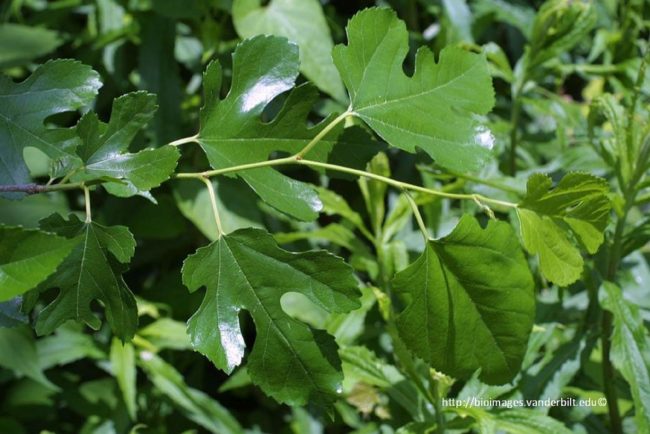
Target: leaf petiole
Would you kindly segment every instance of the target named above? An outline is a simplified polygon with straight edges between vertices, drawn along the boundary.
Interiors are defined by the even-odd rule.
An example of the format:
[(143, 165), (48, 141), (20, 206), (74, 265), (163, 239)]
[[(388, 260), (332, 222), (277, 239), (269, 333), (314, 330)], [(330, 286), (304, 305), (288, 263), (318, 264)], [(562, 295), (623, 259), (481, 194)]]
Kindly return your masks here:
[(224, 230), (223, 230), (219, 212), (216, 201), (216, 194), (213, 186), (211, 181), (206, 177), (202, 177), (201, 180), (206, 186), (208, 190), (210, 196), (210, 200), (214, 218), (217, 227), (218, 233), (218, 238), (225, 234)]
[(179, 146), (188, 143), (198, 143), (198, 139), (199, 135), (197, 133), (196, 135), (179, 139), (169, 143), (170, 146)]
[(301, 159), (327, 135), (333, 129), (341, 122), (353, 114), (349, 109), (337, 117), (332, 121), (321, 131), (301, 150), (295, 154), (295, 158), (299, 160)]
[(411, 196), (408, 191), (404, 190), (403, 193), (407, 199), (415, 217), (417, 223), (424, 237), (425, 241), (431, 239), (427, 229), (417, 205), (414, 200)]
[(90, 191), (88, 187), (82, 184), (82, 186), (84, 193), (84, 198), (86, 217), (85, 222), (87, 223), (91, 223), (92, 221), (91, 201), (90, 200)]

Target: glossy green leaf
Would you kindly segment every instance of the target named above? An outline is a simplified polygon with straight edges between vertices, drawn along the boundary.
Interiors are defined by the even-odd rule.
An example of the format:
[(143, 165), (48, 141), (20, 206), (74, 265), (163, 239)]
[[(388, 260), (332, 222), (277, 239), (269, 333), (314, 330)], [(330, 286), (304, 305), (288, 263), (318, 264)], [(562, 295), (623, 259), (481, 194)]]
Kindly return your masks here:
[(397, 315), (396, 324), (400, 335), (409, 349), (439, 371), (457, 378), (468, 379), (477, 369), (481, 369), (480, 379), (492, 385), (510, 381), (518, 372), (524, 356), (528, 339), (533, 323), (535, 308), (533, 280), (515, 234), (506, 222), (491, 221), (483, 229), (474, 218), (466, 214), (450, 234), (438, 240), (429, 240), (422, 255), (410, 266), (396, 275), (393, 282), (394, 290), (407, 298), (409, 304)]
[(405, 25), (391, 9), (369, 9), (356, 14), (347, 25), (348, 46), (336, 46), (332, 55), (350, 95), (352, 111), (392, 146), (411, 152), (422, 149), (441, 165), (459, 171), (478, 169), (490, 153), (482, 138), (486, 133), (473, 118), (489, 112), (494, 104), (494, 95), (486, 61), (483, 56), (467, 52), (457, 47), (448, 47), (442, 50), (437, 64), (431, 51), (425, 48), (418, 49), (415, 72), (411, 78), (405, 75), (402, 64), (408, 52), (408, 34)]
[(156, 111), (155, 95), (139, 92), (134, 92), (118, 98), (114, 101), (109, 124), (103, 124), (94, 113), (88, 113), (81, 119), (76, 127), (76, 132), (80, 142), (75, 150), (81, 161), (80, 166), (68, 165), (67, 169), (74, 172), (73, 180), (82, 181), (111, 178), (122, 182), (115, 185), (107, 184), (106, 187), (108, 191), (119, 196), (129, 196), (155, 188), (170, 177), (180, 156), (178, 150), (172, 146), (165, 146), (155, 149), (148, 149), (135, 153), (128, 153), (128, 147), (140, 130), (142, 130), (151, 119)]
[(58, 236), (34, 230), (0, 226), (0, 302), (9, 300), (34, 288), (56, 270), (59, 265), (68, 255), (75, 243)]
[(56, 49), (62, 42), (59, 36), (56, 32), (40, 27), (35, 27), (11, 23), (4, 23), (0, 25), (0, 68), (5, 68), (24, 64), (30, 61), (38, 58)]
[(599, 293), (601, 306), (613, 314), (614, 322), (614, 331), (610, 341), (612, 346), (610, 357), (613, 364), (629, 384), (635, 407), (635, 416), (636, 428), (638, 432), (650, 432), (650, 336), (639, 311), (638, 307), (625, 300), (621, 288), (610, 282), (604, 282)]
[(583, 261), (580, 251), (572, 239), (576, 239), (580, 247), (592, 254), (596, 252), (603, 241), (611, 207), (608, 197), (609, 185), (605, 180), (585, 173), (569, 173), (552, 189), (552, 179), (546, 175), (535, 174), (529, 178), (527, 186), (527, 195), (518, 206), (517, 213), (521, 226), (521, 234), (525, 248), (530, 253), (539, 255), (541, 273), (549, 280), (561, 286), (569, 285), (578, 279), (582, 273)]
[[(57, 60), (48, 62), (37, 69), (27, 79), (20, 83), (15, 83), (0, 75), (0, 151), (0, 184), (21, 184), (29, 182), (28, 170), (23, 160), (23, 149), (27, 146), (36, 147), (52, 158), (62, 158), (69, 154), (58, 144), (58, 138), (49, 134), (44, 124), (45, 119), (54, 114), (76, 110), (91, 102), (101, 86), (98, 74), (89, 67), (73, 60)], [(21, 197), (21, 194), (11, 193), (3, 196), (14, 198)]]
[(121, 274), (134, 253), (136, 241), (126, 227), (120, 226), (106, 227), (94, 222), (88, 223), (82, 222), (74, 215), (70, 215), (67, 221), (60, 216), (56, 214), (42, 221), (41, 226), (44, 230), (66, 237), (74, 243), (74, 248), (70, 254), (62, 263), (56, 273), (46, 280), (40, 287), (45, 288), (59, 288), (59, 293), (56, 299), (41, 311), (36, 322), (36, 330), (38, 334), (49, 334), (66, 320), (73, 319), (84, 322), (96, 331), (100, 326), (102, 321), (91, 311), (91, 302), (96, 299), (102, 302), (106, 314), (106, 318), (116, 336), (123, 340), (129, 340), (134, 335), (137, 324), (137, 310), (134, 296), (123, 280)]
[(234, 0), (233, 5), (233, 21), (239, 35), (246, 39), (259, 34), (267, 34), (285, 37), (291, 41), (297, 43), (300, 48), (300, 70), (305, 76), (323, 91), (342, 102), (347, 100), (346, 93), (338, 73), (334, 65), (331, 54), (333, 47), (332, 37), (319, 0), (273, 0), (263, 7), (260, 0)]
[[(201, 125), (198, 141), (206, 153), (212, 167), (216, 169), (267, 160), (272, 151), (296, 152), (303, 148), (331, 119), (327, 119), (317, 126), (308, 129), (306, 119), (317, 96), (315, 88), (308, 85), (297, 87), (289, 94), (280, 111), (271, 122), (263, 122), (261, 116), (266, 106), (278, 95), (293, 88), (298, 72), (298, 48), (282, 37), (261, 36), (241, 42), (233, 54), (233, 81), (228, 95), (223, 99), (219, 99), (222, 77), (222, 68), (216, 61), (209, 65), (204, 76), (205, 104), (201, 111)], [(309, 185), (292, 179), (271, 168), (265, 167), (240, 172), (239, 174), (264, 201), (281, 211), (302, 220), (314, 220), (322, 206), (315, 191)], [(335, 129), (310, 153), (310, 158), (323, 159), (331, 149), (340, 130)]]
[(131, 420), (136, 420), (136, 413), (137, 409), (136, 398), (136, 377), (137, 373), (135, 363), (135, 351), (133, 345), (129, 343), (124, 343), (115, 337), (111, 342), (110, 354), (111, 370), (116, 379), (122, 394), (122, 396)]
[(209, 431), (216, 434), (244, 434), (243, 430), (235, 418), (219, 403), (204, 393), (187, 385), (179, 372), (156, 355), (149, 352), (140, 352), (140, 365), (144, 368), (155, 387), (159, 390), (177, 406), (181, 409), (188, 418)]
[(294, 254), (280, 249), (269, 233), (254, 229), (243, 229), (222, 237), (210, 245), (200, 249), (186, 260), (183, 269), (183, 281), (191, 292), (205, 286), (207, 290), (203, 303), (187, 324), (194, 347), (209, 358), (220, 369), (229, 373), (242, 362), (245, 346), (239, 323), (238, 313), (243, 308), (253, 317), (257, 331), (256, 339), (248, 359), (247, 368), (253, 382), (278, 401), (294, 405), (301, 405), (311, 401), (324, 404), (334, 400), (342, 378), (336, 344), (331, 336), (320, 330), (315, 330), (289, 316), (282, 309), (280, 300), (287, 292), (296, 292), (304, 295), (319, 307), (330, 312), (346, 312), (359, 307), (357, 285), (351, 268), (338, 258), (323, 251)]

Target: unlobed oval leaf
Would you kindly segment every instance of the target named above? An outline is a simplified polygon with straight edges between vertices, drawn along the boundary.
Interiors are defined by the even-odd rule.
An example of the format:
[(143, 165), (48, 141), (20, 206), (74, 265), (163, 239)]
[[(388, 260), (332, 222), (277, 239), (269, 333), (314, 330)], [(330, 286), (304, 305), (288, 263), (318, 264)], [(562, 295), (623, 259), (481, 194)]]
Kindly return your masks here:
[(515, 234), (510, 225), (504, 222), (491, 221), (483, 229), (473, 217), (465, 215), (449, 235), (441, 239), (428, 241), (422, 254), (415, 262), (395, 276), (393, 283), (394, 290), (408, 298), (408, 304), (397, 316), (396, 322), (399, 333), (408, 348), (436, 369), (454, 377), (468, 379), (476, 370), (481, 369), (480, 378), (487, 383), (496, 384), (508, 382), (517, 374), (525, 353), (528, 339), (533, 324), (535, 308), (533, 279)]

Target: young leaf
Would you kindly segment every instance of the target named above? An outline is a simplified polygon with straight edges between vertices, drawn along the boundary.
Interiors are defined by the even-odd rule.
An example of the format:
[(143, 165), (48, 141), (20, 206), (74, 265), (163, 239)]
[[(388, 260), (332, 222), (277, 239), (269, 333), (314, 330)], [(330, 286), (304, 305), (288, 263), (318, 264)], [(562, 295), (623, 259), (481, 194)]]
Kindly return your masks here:
[(608, 183), (603, 179), (585, 173), (568, 173), (555, 188), (551, 189), (552, 181), (547, 175), (535, 174), (529, 178), (527, 186), (527, 195), (518, 206), (517, 212), (521, 225), (521, 234), (525, 248), (531, 254), (539, 254), (541, 272), (549, 280), (561, 286), (569, 285), (578, 279), (582, 272), (583, 260), (579, 250), (570, 239), (571, 235), (575, 236), (580, 246), (592, 254), (596, 252), (604, 239), (603, 233), (607, 224), (611, 205), (607, 195), (609, 191)]
[(138, 133), (152, 118), (156, 110), (156, 96), (145, 92), (134, 92), (117, 98), (114, 102), (109, 123), (104, 125), (94, 113), (88, 113), (78, 123), (75, 129), (80, 142), (75, 151), (82, 163), (77, 166), (66, 164), (68, 170), (77, 172), (72, 179), (78, 181), (87, 181), (109, 177), (124, 182), (105, 185), (110, 193), (120, 196), (128, 196), (147, 191), (158, 186), (170, 177), (174, 170), (180, 154), (175, 147), (165, 146), (155, 149), (147, 149), (134, 154), (128, 152), (128, 147)]
[(29, 290), (34, 288), (56, 270), (59, 265), (68, 255), (73, 247), (74, 243), (61, 237), (35, 230), (31, 230), (1, 226), (0, 231), (0, 302), (9, 300)]
[(348, 46), (336, 46), (333, 53), (334, 61), (349, 92), (353, 114), (361, 119), (391, 145), (412, 153), (421, 148), (442, 166), (461, 171), (478, 169), (489, 154), (489, 150), (480, 144), (475, 116), (487, 114), (494, 104), (494, 94), (485, 58), (456, 47), (448, 47), (442, 50), (436, 64), (432, 52), (425, 48), (417, 50), (415, 74), (411, 78), (404, 74), (402, 65), (408, 50), (408, 34), (405, 25), (391, 9), (375, 9), (363, 10), (354, 16), (347, 26)]
[(183, 282), (192, 292), (204, 286), (208, 289), (199, 309), (188, 322), (188, 330), (194, 347), (209, 358), (218, 368), (228, 373), (241, 363), (244, 353), (244, 342), (239, 325), (238, 311), (245, 309), (252, 315), (257, 331), (256, 341), (248, 358), (247, 368), (253, 382), (278, 401), (292, 405), (302, 405), (310, 401), (325, 404), (334, 400), (342, 379), (336, 344), (331, 336), (320, 330), (315, 330), (287, 315), (282, 309), (280, 299), (289, 291), (303, 294), (320, 307), (330, 312), (347, 312), (359, 307), (357, 285), (351, 268), (338, 258), (324, 251), (293, 254), (279, 248), (270, 234), (258, 229), (242, 229), (221, 238), (208, 246), (200, 249), (186, 260), (183, 267)]
[(121, 226), (105, 227), (94, 222), (84, 223), (71, 213), (67, 221), (56, 214), (40, 222), (43, 229), (71, 239), (74, 243), (74, 249), (59, 267), (58, 271), (41, 285), (42, 288), (58, 288), (60, 292), (56, 299), (41, 311), (36, 322), (36, 330), (39, 335), (50, 333), (67, 320), (72, 319), (84, 322), (96, 331), (102, 323), (93, 313), (90, 305), (93, 300), (99, 300), (103, 303), (106, 313), (106, 317), (115, 335), (124, 341), (133, 338), (137, 324), (137, 311), (135, 298), (121, 277), (124, 266), (133, 256), (135, 248), (135, 240), (126, 227)]
[(268, 5), (262, 6), (260, 0), (235, 0), (232, 9), (233, 21), (238, 34), (244, 38), (249, 38), (259, 34), (268, 34), (286, 37), (300, 46), (300, 70), (320, 89), (342, 102), (347, 101), (345, 90), (332, 60), (331, 54), (333, 47), (332, 37), (319, 0), (304, 0), (297, 2), (290, 0), (272, 0)]
[(628, 383), (634, 401), (636, 414), (635, 418), (637, 432), (650, 432), (650, 343), (647, 330), (641, 317), (638, 308), (624, 299), (621, 289), (611, 282), (604, 282), (599, 294), (602, 307), (613, 313), (614, 323), (614, 331), (611, 338), (612, 348), (610, 357), (612, 362)]
[(588, 2), (579, 1), (573, 2), (568, 2), (564, 0), (547, 0), (538, 11), (532, 26), (530, 44), (526, 49), (526, 55), (521, 59), (527, 70), (540, 73), (539, 66), (551, 59), (557, 59), (561, 53), (567, 51), (580, 42), (584, 40), (585, 35), (589, 33), (596, 23), (598, 17), (595, 8)]
[[(222, 77), (222, 67), (216, 62), (209, 65), (204, 76), (205, 104), (201, 111), (201, 126), (198, 139), (212, 167), (217, 169), (266, 160), (273, 151), (297, 152), (310, 142), (331, 119), (327, 119), (314, 128), (306, 128), (306, 120), (317, 95), (316, 89), (309, 85), (300, 86), (290, 93), (281, 110), (272, 122), (266, 123), (262, 121), (261, 116), (265, 108), (275, 97), (292, 88), (298, 73), (298, 47), (281, 37), (260, 36), (239, 43), (233, 55), (233, 82), (229, 93), (223, 100), (219, 99)], [(302, 220), (314, 220), (322, 206), (315, 191), (306, 184), (287, 177), (267, 166), (238, 173), (263, 200), (279, 210)], [(313, 151), (309, 158), (323, 159), (333, 146), (333, 141), (325, 137)], [(335, 138), (341, 131), (336, 128), (328, 137)]]
[(510, 225), (504, 222), (490, 221), (484, 230), (472, 216), (465, 215), (451, 234), (441, 239), (428, 241), (423, 253), (415, 262), (395, 276), (393, 283), (396, 292), (408, 296), (408, 305), (397, 317), (396, 322), (398, 330), (407, 347), (437, 370), (458, 378), (467, 379), (480, 367), (480, 378), (491, 385), (510, 381), (518, 372), (526, 350), (527, 341), (533, 324), (535, 307), (532, 277), (516, 236)]
[[(58, 144), (58, 140), (48, 135), (44, 123), (45, 118), (58, 113), (76, 110), (91, 102), (101, 85), (98, 74), (89, 67), (73, 60), (58, 60), (48, 62), (36, 69), (32, 75), (21, 83), (15, 83), (0, 75), (0, 141), (0, 184), (21, 184), (29, 182), (28, 170), (23, 159), (23, 149), (27, 146), (36, 147), (52, 158), (60, 158), (68, 155)], [(12, 193), (3, 196), (13, 198), (21, 197), (22, 194)]]

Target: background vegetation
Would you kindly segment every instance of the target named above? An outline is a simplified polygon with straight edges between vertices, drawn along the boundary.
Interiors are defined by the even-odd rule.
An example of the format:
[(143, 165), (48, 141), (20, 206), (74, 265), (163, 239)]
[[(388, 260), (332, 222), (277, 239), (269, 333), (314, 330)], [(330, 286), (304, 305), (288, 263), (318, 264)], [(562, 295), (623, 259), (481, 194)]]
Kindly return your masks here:
[[(650, 210), (650, 68), (646, 68), (650, 10), (648, 1), (364, 0), (187, 0), (7, 0), (0, 5), (0, 97), (0, 158), (4, 164), (0, 206), (0, 433), (56, 432), (61, 433), (188, 432), (345, 433), (500, 432), (527, 433), (650, 433), (650, 270), (649, 266)], [(343, 257), (354, 269), (357, 282), (340, 283), (342, 295), (325, 308), (277, 284), (273, 293), (290, 316), (335, 336), (344, 379), (333, 399), (277, 388), (278, 370), (244, 364), (230, 374), (213, 341), (189, 338), (185, 324), (199, 308), (216, 264), (200, 249), (182, 272), (183, 260), (224, 233), (250, 227), (267, 229), (284, 249), (295, 252), (321, 248)], [(448, 246), (461, 243), (458, 226), (474, 236), (476, 220), (491, 232), (487, 240), (470, 240), (490, 248), (501, 240), (518, 265), (499, 277), (503, 284), (534, 291), (535, 309), (526, 294), (512, 295), (510, 309), (527, 311), (521, 319), (499, 304), (503, 326), (528, 345), (512, 352), (514, 366), (478, 372), (466, 353), (440, 361), (423, 336), (431, 328), (402, 313), (428, 281), (417, 268)], [(292, 46), (280, 39), (252, 39), (237, 48), (243, 64), (235, 77), (232, 54), (241, 41), (259, 34), (283, 36), (300, 46), (300, 85), (288, 98), (281, 88), (256, 116), (270, 123), (279, 113), (288, 119), (281, 134), (310, 144), (321, 128), (329, 128), (312, 149), (333, 149), (326, 163), (371, 172), (377, 179), (299, 164), (281, 169), (283, 174), (317, 187), (323, 211), (260, 190), (287, 183), (285, 177), (229, 177), (168, 180), (179, 156), (177, 172), (188, 173), (252, 162), (239, 154), (205, 154), (194, 135), (225, 143), (230, 125), (244, 126), (237, 134), (259, 144), (279, 131), (250, 128), (249, 118), (216, 105), (215, 97), (226, 98), (232, 84), (266, 73), (267, 60), (288, 69), (298, 66)], [(344, 31), (353, 14), (372, 6), (390, 7), (406, 25), (409, 49), (402, 67), (409, 77), (416, 70), (415, 51), (426, 45), (439, 60), (444, 47), (452, 77), (472, 71), (461, 87), (420, 107), (400, 106), (393, 112), (347, 118), (351, 77), (342, 81), (330, 53), (335, 44), (349, 44), (348, 57), (340, 53), (338, 63), (351, 68), (362, 57)], [(86, 278), (110, 279), (121, 274), (137, 300), (137, 321), (117, 309), (107, 319), (107, 298), (81, 313), (51, 305), (77, 263), (68, 258), (53, 276), (26, 277), (23, 290), (11, 293), (12, 256), (26, 248), (77, 251), (65, 228), (81, 226), (91, 197), (93, 225), (82, 230), (112, 255), (105, 268), (92, 265)], [(424, 142), (402, 141), (380, 123), (400, 117), (415, 129), (430, 127), (452, 142), (460, 131), (474, 131), (478, 146), (466, 155), (444, 153)], [(50, 64), (43, 86), (73, 87), (73, 80), (87, 80), (75, 100), (57, 96), (11, 104), (12, 88), (49, 59), (75, 59), (98, 73), (72, 63)], [(595, 406), (542, 406), (533, 408), (455, 407), (443, 398), (471, 399), (594, 399)], [(90, 167), (93, 143), (110, 143), (106, 130), (124, 134), (110, 152), (154, 152), (126, 167)], [(247, 352), (263, 333), (251, 306), (239, 314)], [(36, 150), (34, 141), (77, 147), (82, 163)], [(486, 256), (471, 248), (448, 261), (482, 272)], [(272, 246), (271, 238), (251, 230), (228, 239), (240, 246)], [(389, 39), (398, 24), (385, 12), (358, 26), (367, 36), (390, 21)], [(352, 278), (347, 268), (325, 255), (313, 260), (320, 268)], [(358, 85), (399, 86), (394, 76), (377, 74)], [(480, 337), (460, 328), (466, 351), (484, 344)], [(486, 70), (463, 69), (466, 59), (485, 59)], [(23, 157), (30, 176), (18, 180), (16, 156)], [(217, 326), (197, 320), (189, 328), (208, 333)], [(300, 148), (273, 149), (275, 158), (286, 158)], [(219, 228), (212, 212), (211, 187), (221, 216)], [(47, 258), (18, 275), (35, 276)], [(49, 245), (50, 231), (65, 237)], [(282, 104), (300, 111), (287, 116)], [(391, 188), (376, 177), (395, 179)], [(70, 103), (67, 111), (47, 108)], [(270, 247), (264, 252), (288, 260)], [(8, 228), (39, 228), (41, 233)], [(413, 190), (419, 185), (440, 193)], [(423, 242), (424, 235), (445, 240)], [(254, 377), (266, 368), (268, 379)], [(16, 136), (17, 126), (30, 137)], [(359, 286), (359, 301), (350, 288)], [(281, 346), (272, 357), (282, 358)]]

